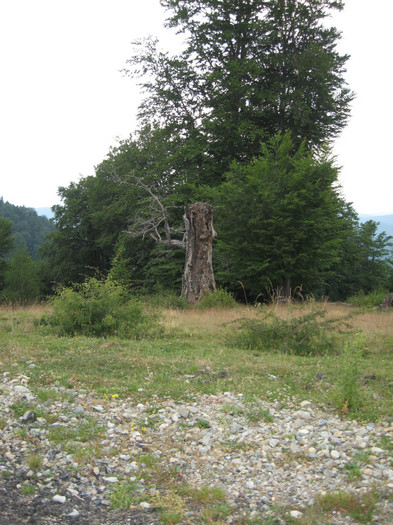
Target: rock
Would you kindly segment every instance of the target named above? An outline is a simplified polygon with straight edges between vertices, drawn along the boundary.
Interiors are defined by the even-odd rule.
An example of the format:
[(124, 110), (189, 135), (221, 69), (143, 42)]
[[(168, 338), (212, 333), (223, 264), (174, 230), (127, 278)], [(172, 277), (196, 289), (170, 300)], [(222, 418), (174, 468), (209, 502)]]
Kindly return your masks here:
[(381, 310), (386, 311), (393, 307), (393, 293), (390, 293), (382, 302), (380, 306)]
[(295, 511), (291, 511), (290, 514), (291, 519), (295, 519), (298, 520), (302, 518), (303, 517), (303, 513), (299, 511), (293, 510)]
[(96, 412), (100, 412), (100, 413), (104, 411), (104, 407), (103, 409), (102, 405), (97, 405), (92, 407)]
[(34, 411), (32, 410), (27, 410), (24, 414), (24, 415), (19, 418), (22, 423), (25, 424), (29, 422), (35, 421), (36, 417)]
[(66, 498), (67, 497), (56, 494), (51, 500), (57, 503), (64, 504), (66, 502)]
[(142, 502), (138, 505), (142, 508), (145, 509), (149, 509), (151, 508), (151, 504), (147, 502)]
[(85, 410), (83, 406), (82, 405), (78, 405), (75, 409), (74, 411), (74, 415), (79, 418), (83, 416), (85, 414)]
[(102, 480), (108, 483), (115, 484), (113, 483), (118, 483), (119, 481), (119, 479), (117, 477), (113, 476), (111, 477), (105, 477), (101, 478), (104, 479)]
[(66, 516), (72, 519), (76, 519), (79, 518), (80, 514), (77, 510), (74, 509), (71, 513), (67, 514)]
[(188, 418), (190, 414), (189, 410), (185, 407), (184, 408), (183, 406), (178, 409), (178, 415), (182, 418), (188, 419), (186, 418)]

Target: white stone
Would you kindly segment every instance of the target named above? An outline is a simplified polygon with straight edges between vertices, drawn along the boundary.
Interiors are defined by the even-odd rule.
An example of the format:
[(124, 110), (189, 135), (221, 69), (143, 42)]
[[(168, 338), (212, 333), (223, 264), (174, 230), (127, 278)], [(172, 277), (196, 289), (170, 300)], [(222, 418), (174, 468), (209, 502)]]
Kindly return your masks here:
[(59, 495), (55, 495), (52, 499), (52, 501), (63, 504), (66, 502), (66, 497), (64, 496)]
[(303, 513), (299, 511), (298, 511), (295, 510), (290, 512), (290, 517), (293, 519), (301, 519), (303, 515)]
[(114, 477), (103, 477), (103, 479), (105, 482), (112, 483), (117, 483), (119, 481), (117, 477), (113, 476)]

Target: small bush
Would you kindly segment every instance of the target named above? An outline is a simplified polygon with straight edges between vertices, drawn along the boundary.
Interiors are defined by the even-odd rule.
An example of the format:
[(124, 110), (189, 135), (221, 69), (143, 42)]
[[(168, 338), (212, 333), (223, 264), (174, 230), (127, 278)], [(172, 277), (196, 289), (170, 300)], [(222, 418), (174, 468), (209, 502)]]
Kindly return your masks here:
[(204, 295), (197, 304), (198, 308), (231, 308), (235, 307), (237, 303), (232, 294), (222, 289), (218, 289)]
[(361, 307), (373, 307), (381, 305), (381, 304), (385, 298), (389, 293), (387, 290), (378, 290), (365, 294), (362, 289), (358, 293), (348, 298), (347, 301), (350, 304)]
[(56, 328), (60, 335), (66, 335), (107, 336), (116, 335), (121, 337), (139, 339), (160, 332), (157, 323), (157, 315), (145, 313), (141, 302), (131, 297), (120, 284), (110, 280), (102, 281), (95, 278), (90, 278), (85, 283), (72, 287), (62, 287), (53, 300), (53, 315), (41, 317), (41, 324), (48, 324)]
[(280, 319), (274, 312), (262, 313), (262, 319), (246, 319), (240, 320), (239, 331), (233, 335), (232, 342), (237, 346), (266, 351), (271, 351), (304, 356), (315, 355), (324, 355), (341, 352), (341, 337), (338, 330), (339, 320), (322, 320), (325, 314), (323, 310), (314, 310), (304, 315), (288, 319)]
[(155, 294), (147, 296), (143, 298), (147, 305), (157, 308), (164, 308), (178, 310), (183, 310), (187, 309), (188, 305), (186, 298), (182, 298), (177, 294), (172, 291), (168, 290), (168, 291), (163, 290)]

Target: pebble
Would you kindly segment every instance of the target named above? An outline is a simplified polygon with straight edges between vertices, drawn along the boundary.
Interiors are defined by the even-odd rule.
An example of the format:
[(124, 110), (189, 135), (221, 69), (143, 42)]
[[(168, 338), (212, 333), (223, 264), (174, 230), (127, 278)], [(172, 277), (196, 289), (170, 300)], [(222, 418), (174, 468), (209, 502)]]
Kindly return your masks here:
[[(370, 488), (393, 491), (393, 468), (389, 451), (382, 448), (383, 438), (392, 436), (392, 423), (365, 424), (340, 418), (332, 408), (315, 405), (306, 400), (300, 403), (288, 397), (284, 406), (278, 401), (256, 400), (252, 407), (245, 402), (243, 396), (228, 392), (222, 394), (193, 396), (186, 406), (169, 399), (155, 399), (138, 404), (132, 399), (103, 400), (86, 391), (56, 387), (57, 401), (40, 402), (28, 387), (29, 381), (26, 376), (13, 378), (9, 373), (0, 376), (0, 417), (3, 423), (0, 438), (2, 457), (0, 472), (18, 473), (27, 483), (51, 489), (55, 502), (66, 503), (65, 493), (71, 498), (88, 499), (98, 505), (109, 506), (114, 483), (135, 482), (142, 494), (152, 489), (142, 472), (149, 466), (140, 461), (140, 454), (151, 454), (162, 467), (179, 469), (186, 483), (197, 488), (208, 485), (225, 489), (228, 504), (233, 508), (232, 522), (247, 514), (262, 522), (267, 521), (278, 504), (290, 509), (287, 515), (288, 519), (299, 520), (317, 495), (337, 490), (361, 492)], [(50, 431), (57, 428), (77, 429), (80, 424), (94, 419), (103, 436), (97, 441), (102, 453), (81, 463), (76, 461), (65, 444), (49, 441)], [(34, 401), (31, 409), (38, 407), (43, 416), (36, 420), (17, 418), (10, 406), (20, 399)], [(352, 479), (344, 467), (348, 463), (359, 463), (359, 451), (366, 452), (367, 461), (360, 464), (361, 477)], [(275, 416), (268, 420), (250, 421), (247, 410), (258, 408)], [(32, 472), (28, 467), (28, 458), (34, 452), (42, 457), (41, 467)], [(75, 441), (78, 449), (88, 448), (90, 443)], [(343, 521), (331, 521), (336, 524), (354, 523), (347, 515)], [(150, 509), (149, 500), (139, 503), (140, 509)], [(74, 511), (66, 516), (77, 520), (80, 512)], [(200, 425), (201, 421), (207, 422), (210, 427)], [(73, 394), (74, 404), (68, 401)]]
[(67, 497), (56, 494), (52, 499), (52, 501), (62, 504), (64, 504), (66, 502), (66, 498)]

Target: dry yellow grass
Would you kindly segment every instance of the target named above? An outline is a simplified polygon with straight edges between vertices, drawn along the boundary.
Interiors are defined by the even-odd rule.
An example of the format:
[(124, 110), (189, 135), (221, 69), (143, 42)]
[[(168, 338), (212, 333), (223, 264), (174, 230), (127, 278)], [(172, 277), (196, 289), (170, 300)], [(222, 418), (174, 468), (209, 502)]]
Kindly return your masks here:
[[(272, 305), (263, 308), (263, 312), (273, 311), (281, 318), (301, 316), (311, 311), (316, 306), (326, 311), (326, 318), (347, 319), (352, 328), (361, 330), (366, 334), (382, 336), (393, 336), (393, 312), (382, 312), (378, 310), (373, 310), (364, 312), (360, 309), (342, 304), (332, 303), (305, 303), (293, 304)], [(164, 312), (164, 325), (169, 329), (181, 331), (189, 335), (218, 333), (225, 324), (244, 318), (257, 318), (261, 311), (260, 307), (242, 306), (231, 309), (193, 309), (180, 311), (169, 309)]]

